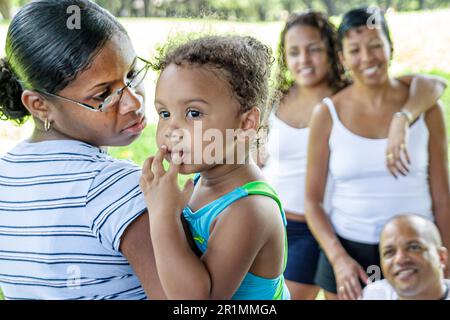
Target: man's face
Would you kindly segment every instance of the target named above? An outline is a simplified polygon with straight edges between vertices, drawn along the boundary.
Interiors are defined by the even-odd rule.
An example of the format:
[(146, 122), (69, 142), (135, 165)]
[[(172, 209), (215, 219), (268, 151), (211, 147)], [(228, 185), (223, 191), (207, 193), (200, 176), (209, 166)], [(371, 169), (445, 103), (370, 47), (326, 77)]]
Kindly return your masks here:
[(441, 285), (443, 276), (443, 266), (445, 266), (447, 257), (445, 248), (438, 247), (427, 230), (418, 223), (414, 223), (407, 220), (400, 220), (392, 223), (386, 227), (381, 237), (380, 247), (381, 263), (384, 276), (395, 289), (400, 298), (413, 298), (417, 297), (426, 298), (428, 292), (432, 292)]

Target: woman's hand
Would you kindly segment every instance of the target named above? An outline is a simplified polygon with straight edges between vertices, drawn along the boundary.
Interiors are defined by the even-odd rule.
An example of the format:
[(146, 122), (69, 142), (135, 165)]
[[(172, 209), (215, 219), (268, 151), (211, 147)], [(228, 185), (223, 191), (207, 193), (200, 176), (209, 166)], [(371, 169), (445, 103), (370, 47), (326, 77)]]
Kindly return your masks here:
[(391, 122), (389, 131), (388, 140), (388, 145), (386, 151), (386, 165), (391, 174), (396, 178), (397, 178), (399, 174), (405, 176), (409, 173), (410, 157), (407, 148), (408, 141), (409, 135), (409, 125), (408, 121), (406, 117), (400, 116), (401, 117), (395, 116)]
[(402, 76), (399, 80), (405, 83), (409, 86), (409, 97), (402, 109), (411, 115), (410, 120), (403, 116), (395, 116), (391, 122), (388, 138), (388, 144), (386, 152), (386, 164), (391, 174), (396, 178), (400, 174), (405, 176), (409, 173), (410, 158), (407, 149), (407, 145), (409, 134), (409, 125), (421, 114), (428, 111), (438, 100), (444, 92), (447, 86), (445, 79), (435, 76), (428, 75)]
[(360, 280), (365, 283), (369, 281), (368, 277), (362, 267), (352, 258), (347, 254), (337, 258), (333, 264), (333, 268), (335, 276), (338, 296), (340, 300), (356, 300), (362, 296), (362, 290), (359, 279)]
[(155, 157), (151, 157), (146, 160), (143, 167), (140, 182), (140, 186), (145, 198), (148, 208), (149, 216), (172, 215), (178, 218), (180, 214), (190, 200), (194, 187), (193, 182), (190, 178), (186, 183), (182, 191), (178, 185), (177, 176), (181, 165), (174, 161), (171, 163), (168, 172), (163, 168), (163, 160), (167, 152), (167, 147), (162, 145)]

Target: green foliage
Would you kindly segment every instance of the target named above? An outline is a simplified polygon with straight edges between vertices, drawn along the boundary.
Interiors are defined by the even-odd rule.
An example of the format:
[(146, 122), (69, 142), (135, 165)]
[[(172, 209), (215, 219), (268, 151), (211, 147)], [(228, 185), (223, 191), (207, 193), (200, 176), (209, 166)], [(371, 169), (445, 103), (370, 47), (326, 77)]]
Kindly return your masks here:
[[(401, 11), (447, 8), (450, 6), (450, 0), (376, 0), (372, 1), (360, 0), (160, 0), (156, 1), (144, 0), (144, 7), (140, 8), (134, 8), (132, 0), (93, 0), (97, 3), (117, 16), (141, 16), (164, 17), (191, 17), (206, 18), (210, 17), (229, 20), (250, 21), (269, 21), (282, 18), (286, 12), (290, 12), (308, 9), (312, 9), (324, 11), (331, 15), (341, 14), (349, 9), (366, 4), (375, 4), (383, 8), (392, 7), (396, 10)], [(12, 4), (13, 7), (20, 7), (31, 0), (0, 0), (6, 3)]]

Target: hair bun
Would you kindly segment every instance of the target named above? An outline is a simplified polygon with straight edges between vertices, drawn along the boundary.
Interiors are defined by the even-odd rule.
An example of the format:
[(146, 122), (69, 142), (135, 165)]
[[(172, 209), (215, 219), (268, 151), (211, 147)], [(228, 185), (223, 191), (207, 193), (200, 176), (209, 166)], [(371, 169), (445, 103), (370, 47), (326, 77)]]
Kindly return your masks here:
[(3, 120), (14, 120), (20, 123), (22, 123), (25, 117), (29, 115), (28, 111), (23, 105), (21, 100), (22, 92), (23, 92), (21, 84), (15, 76), (6, 58), (2, 58), (0, 61), (0, 118)]

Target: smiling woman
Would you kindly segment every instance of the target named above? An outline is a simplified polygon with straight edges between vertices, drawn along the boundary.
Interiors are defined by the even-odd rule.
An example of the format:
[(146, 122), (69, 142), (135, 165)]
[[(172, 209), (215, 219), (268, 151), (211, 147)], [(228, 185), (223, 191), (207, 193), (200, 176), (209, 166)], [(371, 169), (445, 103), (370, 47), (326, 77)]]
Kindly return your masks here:
[[(374, 28), (367, 26), (371, 16), (367, 8), (359, 8), (345, 13), (339, 31), (344, 46), (340, 57), (352, 76), (354, 83), (331, 98), (327, 98), (316, 109), (312, 117), (306, 183), (306, 218), (323, 251), (320, 257), (316, 282), (329, 293), (338, 293), (340, 298), (355, 299), (361, 294), (361, 287), (367, 280), (366, 270), (370, 266), (379, 265), (378, 242), (382, 228), (388, 220), (402, 212), (414, 213), (435, 221), (439, 227), (443, 241), (447, 247), (450, 243), (450, 199), (446, 134), (443, 112), (438, 104), (430, 105), (431, 109), (421, 115), (410, 127), (410, 137), (407, 147), (410, 154), (411, 166), (400, 178), (393, 178), (385, 168), (385, 152), (390, 119), (400, 111), (408, 96), (408, 86), (399, 80), (391, 78), (388, 72), (392, 51), (392, 42), (387, 24), (382, 16), (379, 24)], [(330, 214), (326, 215), (321, 205), (326, 177), (329, 172), (333, 177), (333, 187)]]
[[(91, 1), (83, 0), (44, 0), (30, 2), (18, 12), (9, 26), (6, 42), (6, 58), (0, 60), (0, 117), (22, 123), (31, 116), (35, 124), (31, 137), (23, 141), (0, 158), (0, 244), (0, 284), (6, 299), (140, 299), (164, 297), (157, 275), (150, 238), (146, 205), (139, 187), (140, 168), (129, 162), (114, 160), (103, 151), (103, 146), (125, 146), (138, 139), (146, 124), (142, 81), (148, 69), (148, 64), (136, 56), (126, 31), (114, 17)], [(66, 28), (67, 8), (74, 5), (80, 8), (83, 28), (71, 30)]]

